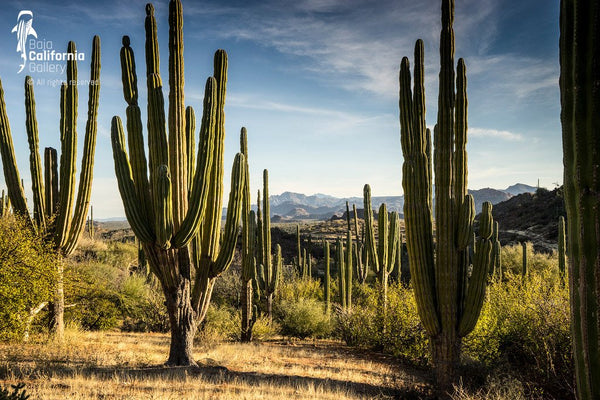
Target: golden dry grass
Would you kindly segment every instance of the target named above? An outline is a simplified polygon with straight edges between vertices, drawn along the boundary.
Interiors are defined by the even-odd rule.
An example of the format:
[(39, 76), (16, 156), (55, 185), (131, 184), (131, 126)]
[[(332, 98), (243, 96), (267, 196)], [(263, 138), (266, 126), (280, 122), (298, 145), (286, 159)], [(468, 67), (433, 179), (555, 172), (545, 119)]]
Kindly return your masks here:
[(405, 367), (382, 355), (355, 351), (336, 342), (318, 341), (285, 342), (278, 341), (256, 344), (224, 343), (210, 348), (197, 348), (195, 354), (200, 367), (188, 368), (173, 368), (163, 366), (168, 349), (168, 336), (160, 334), (73, 332), (67, 333), (65, 345), (59, 347), (42, 340), (26, 344), (0, 344), (0, 384), (4, 385), (24, 382), (31, 399), (179, 399), (362, 399), (387, 398), (415, 399), (428, 398), (431, 390), (423, 372)]

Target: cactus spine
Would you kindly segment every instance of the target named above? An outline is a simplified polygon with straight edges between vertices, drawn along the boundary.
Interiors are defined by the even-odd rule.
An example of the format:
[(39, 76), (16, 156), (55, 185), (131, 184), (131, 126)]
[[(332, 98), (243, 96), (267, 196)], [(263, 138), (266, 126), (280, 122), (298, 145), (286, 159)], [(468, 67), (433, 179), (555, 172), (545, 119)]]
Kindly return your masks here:
[(263, 172), (263, 207), (264, 217), (262, 223), (261, 239), (262, 247), (258, 250), (262, 252), (262, 263), (258, 265), (259, 273), (259, 285), (265, 300), (268, 318), (272, 322), (272, 306), (273, 298), (278, 286), (282, 264), (281, 253), (281, 248), (277, 244), (275, 265), (273, 265), (271, 250), (270, 206), (268, 183), (268, 172), (265, 168)]
[[(411, 79), (408, 57), (403, 58), (400, 71), (400, 117), (402, 150), (404, 155), (403, 172), (403, 185), (405, 196), (404, 212), (411, 276), (420, 317), (429, 336), (437, 383), (440, 390), (447, 390), (454, 380), (460, 357), (461, 338), (471, 332), (475, 325), (482, 307), (490, 264), (492, 227), (491, 204), (484, 203), (471, 277), (468, 276), (469, 264), (468, 244), (472, 236), (475, 211), (473, 199), (467, 192), (466, 137), (467, 123), (466, 72), (463, 60), (459, 60), (456, 81), (454, 66), (454, 34), (452, 26), (454, 17), (454, 0), (443, 0), (440, 48), (440, 72), (437, 125), (434, 131), (435, 140), (433, 158), (430, 134), (426, 128), (425, 117), (423, 42), (418, 39), (415, 48), (414, 93), (411, 89)], [(432, 215), (432, 157), (435, 171), (435, 197), (436, 245), (434, 250)]]
[[(78, 103), (77, 70), (76, 56), (67, 61), (67, 80), (61, 85), (60, 106), (61, 159), (60, 166), (60, 186), (58, 176), (57, 150), (50, 148), (45, 149), (44, 179), (42, 179), (42, 168), (39, 146), (38, 128), (36, 116), (33, 80), (28, 75), (25, 79), (25, 93), (26, 127), (30, 153), (30, 169), (32, 180), (33, 202), (33, 220), (31, 220), (17, 166), (13, 143), (4, 100), (4, 95), (0, 81), (0, 145), (5, 179), (13, 211), (23, 217), (49, 241), (62, 256), (66, 256), (73, 252), (83, 230), (90, 201), (97, 127), (96, 123), (97, 117), (100, 82), (100, 39), (97, 35), (93, 38), (87, 121), (78, 191), (76, 196), (75, 187), (77, 136), (76, 128)], [(62, 286), (62, 262), (57, 265), (58, 278), (55, 301), (53, 305), (54, 330), (58, 340), (62, 340), (64, 327), (63, 322), (64, 298)], [(67, 53), (74, 54), (76, 50), (74, 42), (68, 42)]]
[(151, 269), (160, 282), (165, 295), (171, 330), (169, 365), (196, 365), (193, 356), (193, 338), (198, 325), (205, 318), (215, 281), (231, 264), (237, 239), (245, 177), (245, 156), (239, 152), (235, 157), (231, 177), (231, 188), (224, 231), (221, 235), (221, 220), (223, 196), (224, 150), (224, 109), (227, 75), (227, 53), (218, 49), (214, 58), (214, 75), (206, 81), (197, 155), (194, 160), (195, 146), (195, 121), (193, 109), (184, 105), (183, 16), (181, 0), (171, 0), (169, 4), (169, 95), (168, 118), (166, 118), (162, 82), (160, 74), (156, 21), (152, 4), (146, 4), (146, 74), (148, 94), (148, 159), (145, 152), (134, 54), (127, 36), (123, 37), (123, 45), (120, 55), (124, 98), (127, 104), (126, 115), (127, 142), (120, 117), (113, 117), (111, 134), (117, 179), (127, 218), (135, 234), (141, 241)]
[(569, 269), (568, 274), (570, 294), (573, 347), (577, 398), (583, 400), (600, 399), (600, 295), (599, 266), (600, 252), (598, 228), (600, 224), (600, 200), (598, 196), (600, 185), (598, 173), (600, 162), (599, 144), (600, 114), (599, 110), (600, 98), (598, 90), (600, 83), (600, 8), (598, 2), (579, 0), (560, 0), (560, 60), (561, 120), (562, 124), (565, 204), (567, 215)]

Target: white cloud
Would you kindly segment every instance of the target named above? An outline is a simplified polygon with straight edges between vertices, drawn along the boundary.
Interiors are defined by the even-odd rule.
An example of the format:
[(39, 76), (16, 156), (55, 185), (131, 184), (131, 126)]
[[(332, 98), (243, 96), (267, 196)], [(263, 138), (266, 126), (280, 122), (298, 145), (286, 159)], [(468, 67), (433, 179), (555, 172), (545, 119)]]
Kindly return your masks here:
[(522, 141), (524, 137), (520, 134), (504, 130), (500, 130), (484, 128), (470, 127), (468, 130), (468, 135), (472, 137), (489, 137), (494, 138), (511, 141)]

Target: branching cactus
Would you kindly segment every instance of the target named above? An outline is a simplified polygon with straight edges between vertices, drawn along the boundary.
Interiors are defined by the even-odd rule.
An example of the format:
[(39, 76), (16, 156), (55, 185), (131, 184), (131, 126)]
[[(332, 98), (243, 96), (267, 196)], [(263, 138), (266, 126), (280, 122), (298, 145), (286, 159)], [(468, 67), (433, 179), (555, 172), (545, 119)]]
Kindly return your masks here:
[[(466, 71), (464, 61), (459, 59), (456, 80), (454, 66), (454, 0), (443, 0), (440, 48), (440, 71), (437, 125), (435, 131), (433, 158), (431, 152), (431, 138), (426, 128), (425, 113), (423, 42), (418, 40), (415, 47), (414, 91), (411, 87), (411, 77), (408, 57), (403, 58), (400, 71), (400, 114), (401, 140), (404, 159), (403, 168), (404, 209), (407, 243), (411, 273), (419, 315), (430, 338), (432, 356), (438, 388), (442, 391), (450, 389), (460, 360), (461, 338), (473, 330), (478, 319), (483, 302), (491, 260), (493, 223), (490, 203), (484, 203), (480, 221), (479, 235), (472, 263), (472, 272), (469, 277), (469, 243), (473, 234), (475, 210), (473, 198), (467, 194), (467, 156), (466, 151), (467, 123)], [(435, 239), (433, 233), (432, 207), (432, 169), (435, 169)]]
[(396, 212), (391, 212), (391, 219), (388, 224), (388, 214), (386, 205), (382, 203), (379, 209), (378, 222), (378, 239), (376, 243), (375, 236), (370, 186), (368, 184), (364, 186), (365, 231), (367, 251), (369, 260), (377, 277), (380, 287), (379, 306), (384, 314), (387, 307), (387, 293), (388, 279), (395, 266), (395, 261), (398, 243), (399, 219)]
[(160, 282), (165, 295), (171, 330), (171, 339), (168, 365), (196, 365), (193, 356), (193, 339), (198, 326), (205, 318), (215, 281), (231, 264), (237, 239), (244, 191), (245, 169), (245, 156), (239, 152), (235, 157), (231, 175), (231, 188), (224, 231), (221, 235), (224, 162), (224, 109), (227, 75), (227, 53), (218, 49), (214, 57), (214, 75), (206, 80), (197, 152), (195, 146), (196, 124), (194, 110), (190, 107), (184, 107), (183, 14), (181, 0), (171, 0), (169, 4), (169, 102), (166, 114), (163, 92), (163, 83), (160, 73), (157, 31), (153, 5), (146, 5), (145, 30), (148, 132), (147, 141), (149, 151), (146, 157), (140, 108), (138, 104), (138, 90), (135, 58), (129, 37), (124, 36), (120, 55), (124, 97), (127, 104), (126, 114), (127, 144), (120, 117), (113, 117), (111, 134), (116, 175), (127, 218), (135, 234), (141, 241), (151, 269)]
[(260, 233), (262, 239), (261, 241), (262, 247), (257, 250), (262, 253), (262, 263), (257, 266), (259, 278), (258, 283), (266, 305), (267, 315), (270, 321), (272, 320), (272, 305), (274, 294), (276, 293), (280, 277), (282, 264), (281, 249), (279, 245), (277, 245), (275, 264), (273, 264), (273, 258), (271, 254), (271, 238), (270, 215), (270, 205), (268, 185), (268, 172), (265, 168), (263, 172), (263, 207), (264, 217), (262, 223), (262, 229)]
[(560, 0), (560, 80), (564, 175), (564, 198), (567, 215), (568, 258), (569, 266), (568, 276), (570, 292), (572, 334), (577, 396), (579, 400), (600, 399), (600, 234), (598, 228), (600, 224), (600, 134), (600, 91), (600, 13), (600, 7), (597, 1), (576, 0)]
[[(46, 238), (62, 256), (67, 256), (74, 251), (85, 224), (90, 200), (97, 129), (97, 116), (100, 85), (100, 39), (97, 35), (93, 39), (87, 120), (78, 190), (75, 190), (76, 172), (78, 93), (78, 75), (76, 57), (68, 57), (66, 82), (61, 85), (60, 100), (60, 131), (61, 145), (60, 166), (58, 162), (57, 150), (47, 147), (44, 152), (44, 174), (42, 170), (33, 81), (28, 75), (25, 79), (25, 95), (26, 129), (30, 152), (30, 170), (32, 181), (33, 203), (33, 221), (27, 205), (21, 178), (17, 166), (10, 126), (8, 120), (2, 87), (0, 82), (0, 147), (5, 179), (13, 212), (24, 218)], [(58, 262), (58, 279), (56, 296), (53, 306), (54, 329), (58, 340), (62, 340), (64, 326), (63, 322), (64, 300), (62, 285), (62, 263)], [(66, 52), (71, 55), (76, 53), (75, 42), (69, 42)]]

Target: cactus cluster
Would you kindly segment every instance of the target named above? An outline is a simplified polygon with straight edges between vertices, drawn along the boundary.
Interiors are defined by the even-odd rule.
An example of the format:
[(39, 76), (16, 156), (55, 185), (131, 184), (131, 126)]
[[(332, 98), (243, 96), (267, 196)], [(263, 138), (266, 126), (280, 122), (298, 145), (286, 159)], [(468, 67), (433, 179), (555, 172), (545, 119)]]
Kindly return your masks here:
[[(405, 196), (404, 212), (407, 244), (413, 285), (420, 318), (430, 338), (432, 355), (438, 386), (443, 390), (449, 388), (454, 378), (460, 359), (461, 338), (474, 329), (482, 307), (491, 260), (493, 223), (490, 203), (484, 203), (472, 263), (469, 257), (469, 243), (472, 239), (475, 210), (473, 198), (467, 194), (467, 156), (466, 151), (467, 121), (466, 70), (463, 59), (459, 59), (456, 77), (454, 66), (454, 0), (443, 0), (441, 9), (440, 70), (437, 125), (434, 130), (434, 147), (425, 121), (424, 50), (423, 42), (418, 40), (415, 47), (414, 90), (412, 89), (409, 61), (407, 57), (402, 58), (400, 72), (400, 118), (402, 150), (404, 157), (402, 182)], [(435, 187), (435, 237), (433, 233), (432, 205), (432, 189)], [(435, 174), (435, 185), (431, 184)]]
[(600, 165), (600, 137), (597, 133), (600, 129), (600, 94), (597, 89), (600, 85), (600, 9), (598, 2), (583, 0), (560, 0), (560, 80), (564, 175), (564, 197), (568, 226), (567, 230), (569, 263), (568, 275), (570, 292), (573, 350), (577, 398), (583, 400), (600, 399), (600, 282), (599, 278), (600, 240), (598, 229), (600, 222), (600, 176), (598, 172)]
[(124, 98), (127, 104), (126, 115), (127, 141), (120, 117), (113, 117), (111, 131), (115, 169), (126, 215), (132, 229), (141, 242), (151, 269), (160, 282), (164, 292), (171, 328), (171, 343), (168, 365), (195, 365), (192, 355), (193, 339), (197, 326), (205, 318), (216, 278), (231, 265), (238, 234), (238, 225), (241, 213), (245, 178), (245, 156), (241, 152), (235, 156), (231, 176), (231, 187), (224, 230), (221, 235), (221, 222), (223, 191), (225, 122), (224, 117), (228, 61), (225, 50), (217, 50), (214, 57), (214, 74), (206, 80), (198, 144), (196, 149), (196, 123), (194, 109), (184, 105), (183, 14), (181, 0), (171, 0), (169, 4), (169, 103), (166, 115), (160, 66), (156, 21), (152, 4), (146, 5), (145, 29), (146, 69), (148, 130), (147, 141), (149, 151), (146, 157), (140, 107), (138, 103), (138, 87), (135, 58), (129, 37), (124, 35), (120, 54)]
[(345, 248), (341, 238), (337, 238), (336, 245), (336, 264), (338, 272), (339, 298), (341, 307), (344, 309), (351, 309), (352, 305), (352, 243), (349, 230), (348, 229)]
[[(30, 154), (30, 170), (32, 182), (33, 204), (33, 220), (28, 208), (23, 186), (17, 166), (10, 126), (7, 115), (3, 89), (0, 81), (0, 146), (5, 180), (13, 212), (26, 220), (30, 226), (38, 231), (63, 257), (71, 254), (75, 249), (85, 223), (90, 200), (97, 129), (97, 118), (100, 83), (100, 38), (95, 36), (92, 43), (92, 52), (87, 119), (78, 191), (75, 190), (76, 180), (78, 93), (78, 74), (76, 57), (68, 57), (66, 82), (62, 83), (60, 91), (60, 135), (61, 143), (60, 166), (56, 149), (49, 147), (45, 148), (43, 172), (39, 147), (39, 137), (33, 79), (27, 75), (24, 82), (25, 96), (26, 128)], [(54, 328), (58, 339), (62, 340), (64, 326), (63, 322), (64, 300), (62, 284), (62, 263), (58, 263), (57, 270), (58, 281), (53, 309)], [(67, 53), (76, 54), (75, 42), (68, 42)]]

